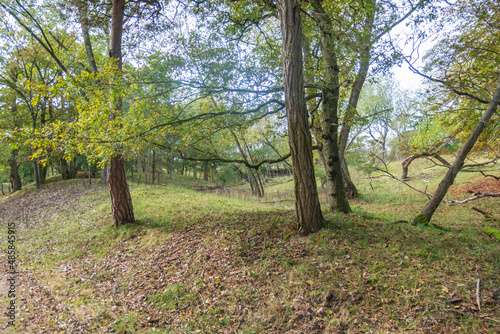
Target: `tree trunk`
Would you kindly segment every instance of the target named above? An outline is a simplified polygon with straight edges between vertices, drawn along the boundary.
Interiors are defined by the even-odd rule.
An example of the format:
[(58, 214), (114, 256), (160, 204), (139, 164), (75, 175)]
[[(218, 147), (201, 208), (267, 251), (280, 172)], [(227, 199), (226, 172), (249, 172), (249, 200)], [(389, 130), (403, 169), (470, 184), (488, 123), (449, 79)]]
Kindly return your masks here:
[(285, 97), (285, 101), (287, 117), (289, 142), (293, 164), (293, 171), (295, 191), (295, 203), (298, 229), (303, 235), (315, 232), (323, 228), (323, 218), (319, 201), (313, 164), (312, 143), (305, 100), (302, 55), (302, 30), (300, 14), (300, 6), (296, 0), (277, 0), (277, 6), (281, 24)]
[(371, 60), (372, 36), (376, 6), (375, 1), (370, 1), (370, 5), (372, 6), (368, 12), (364, 28), (365, 38), (364, 36), (365, 45), (362, 49), (359, 55), (360, 65), (354, 82), (351, 91), (346, 112), (343, 119), (339, 140), (339, 157), (344, 179), (344, 187), (348, 198), (354, 198), (358, 196), (358, 192), (353, 182), (352, 182), (345, 157), (351, 126), (352, 121), (355, 116), (358, 102), (362, 88), (365, 82)]
[(63, 158), (60, 158), (61, 170), (61, 175), (63, 180), (68, 180), (69, 178), (69, 173), (67, 161)]
[(428, 223), (450, 187), (453, 183), (455, 178), (465, 161), (465, 159), (489, 121), (491, 117), (498, 107), (500, 99), (500, 73), (497, 78), (497, 86), (488, 107), (484, 113), (482, 118), (477, 124), (475, 128), (457, 155), (454, 162), (441, 182), (433, 196), (422, 210), (420, 215), (415, 218), (415, 222), (422, 222), (422, 219), (425, 219), (424, 223)]
[(128, 186), (126, 179), (124, 159), (120, 156), (118, 157), (112, 157), (108, 169), (108, 181), (110, 193), (113, 219), (114, 225), (116, 227), (128, 222), (135, 222), (132, 202)]
[[(110, 165), (108, 169), (108, 182), (111, 200), (114, 226), (117, 227), (125, 223), (131, 222), (135, 221), (132, 202), (128, 185), (126, 181), (126, 174), (124, 161), (121, 152), (116, 152), (114, 156), (110, 158)], [(112, 9), (110, 37), (110, 58), (116, 62), (117, 80), (121, 79), (122, 60), (121, 45), (123, 29), (123, 24), (125, 5), (125, 0), (113, 0)], [(115, 101), (111, 101), (111, 106), (113, 110), (110, 116), (111, 120), (115, 119), (117, 115), (122, 111), (122, 99), (118, 97)]]
[(325, 160), (325, 166), (327, 181), (327, 194), (330, 206), (330, 210), (350, 213), (351, 209), (345, 193), (342, 172), (340, 162), (338, 143), (338, 106), (340, 90), (339, 79), (339, 68), (337, 58), (335, 51), (335, 36), (331, 30), (332, 24), (318, 0), (316, 0), (311, 3), (316, 13), (315, 17), (321, 29), (321, 41), (324, 64), (325, 64), (324, 82), (322, 109), (322, 134), (323, 152)]
[(101, 184), (107, 184), (108, 178), (108, 166), (106, 163), (101, 171)]
[(193, 168), (193, 175), (194, 179), (198, 179), (197, 174), (197, 167), (196, 164)]
[(18, 172), (19, 168), (19, 166), (17, 162), (18, 150), (19, 149), (13, 149), (11, 153), (11, 157), (8, 162), (9, 162), (10, 168), (10, 176), (12, 184), (12, 192), (17, 192), (15, 191), (21, 190), (22, 186), (21, 179)]
[(155, 149), (153, 149), (152, 154), (152, 184), (156, 183), (155, 182), (156, 172), (156, 160)]
[(40, 171), (39, 165), (37, 159), (33, 159), (33, 164), (32, 162), (34, 172), (35, 184), (37, 189), (40, 189), (42, 185)]
[(344, 189), (347, 199), (353, 199), (358, 197), (358, 192), (356, 187), (351, 178), (347, 164), (344, 156), (339, 152), (339, 156), (341, 167), (342, 174), (343, 178), (343, 183)]

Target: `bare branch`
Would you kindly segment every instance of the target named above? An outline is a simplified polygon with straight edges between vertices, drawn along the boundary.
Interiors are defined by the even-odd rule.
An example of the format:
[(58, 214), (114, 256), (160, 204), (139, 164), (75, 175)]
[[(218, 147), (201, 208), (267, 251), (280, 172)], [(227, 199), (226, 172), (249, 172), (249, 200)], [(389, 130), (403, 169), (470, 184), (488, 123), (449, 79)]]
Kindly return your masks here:
[(462, 204), (482, 198), (487, 197), (500, 197), (500, 193), (494, 193), (484, 192), (486, 193), (479, 194), (469, 198), (462, 200), (453, 200), (449, 201), (445, 200), (443, 201), (449, 205), (454, 204)]

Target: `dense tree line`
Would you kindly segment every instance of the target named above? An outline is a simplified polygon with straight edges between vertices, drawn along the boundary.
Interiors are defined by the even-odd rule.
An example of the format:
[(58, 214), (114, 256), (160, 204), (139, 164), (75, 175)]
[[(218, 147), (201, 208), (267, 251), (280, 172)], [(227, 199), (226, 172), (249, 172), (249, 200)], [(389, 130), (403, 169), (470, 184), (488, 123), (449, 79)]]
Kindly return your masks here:
[[(448, 174), (418, 218), (429, 221), (470, 152), (498, 158), (498, 70), (495, 66), (498, 55), (498, 15), (494, 2), (461, 0), (451, 4), (428, 0), (400, 1), (357, 0), (353, 1), (288, 0), (266, 1), (202, 1), (50, 0), (25, 2), (10, 0), (2, 3), (1, 12), (7, 19), (1, 29), (0, 99), (2, 139), (2, 181), (9, 181), (13, 192), (21, 189), (23, 182), (33, 181), (41, 188), (49, 172), (56, 170), (65, 180), (85, 171), (89, 177), (100, 171), (109, 188), (115, 227), (135, 220), (126, 174), (140, 182), (158, 183), (161, 177), (171, 178), (174, 171), (227, 182), (236, 178), (246, 179), (255, 196), (264, 196), (263, 176), (275, 170), (293, 170), (298, 230), (304, 233), (316, 232), (324, 224), (316, 187), (315, 160), (322, 161), (330, 210), (350, 213), (349, 199), (358, 195), (347, 165), (360, 159), (370, 164), (408, 156), (406, 171), (413, 158), (458, 152), (455, 162), (447, 164)], [(390, 78), (390, 68), (404, 63), (427, 80), (419, 94), (401, 90)], [(416, 47), (409, 52), (401, 45), (416, 45), (438, 31), (438, 42), (427, 53), (424, 68), (415, 65)], [(405, 37), (405, 25), (412, 32)]]

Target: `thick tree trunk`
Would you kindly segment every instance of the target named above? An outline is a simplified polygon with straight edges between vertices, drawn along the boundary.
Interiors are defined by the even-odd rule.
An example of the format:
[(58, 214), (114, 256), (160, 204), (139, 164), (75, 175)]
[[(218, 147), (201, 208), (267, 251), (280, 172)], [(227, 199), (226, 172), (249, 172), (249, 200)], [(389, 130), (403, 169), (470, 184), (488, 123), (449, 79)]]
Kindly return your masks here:
[(42, 184), (45, 183), (47, 175), (48, 168), (49, 167), (40, 165), (40, 176)]
[(126, 178), (124, 159), (120, 156), (118, 157), (112, 157), (108, 169), (108, 181), (110, 193), (113, 219), (114, 225), (116, 227), (128, 222), (135, 222), (132, 202)]
[[(493, 114), (497, 110), (500, 100), (500, 73), (497, 79), (497, 86), (488, 107), (484, 113), (482, 118), (477, 124), (475, 128), (457, 155), (454, 162), (441, 182), (433, 196), (422, 210), (420, 215), (415, 218), (415, 222), (421, 222), (428, 223), (450, 187), (453, 183), (457, 174), (463, 165), (468, 154), (471, 150)], [(423, 222), (422, 219), (426, 219)]]
[(15, 192), (21, 190), (22, 186), (21, 179), (18, 172), (19, 168), (19, 166), (17, 160), (18, 153), (18, 149), (13, 149), (11, 153), (11, 157), (8, 162), (9, 162), (10, 168), (10, 176), (12, 184), (12, 192)]
[(302, 30), (299, 3), (295, 0), (277, 0), (277, 6), (281, 23), (284, 81), (289, 142), (293, 164), (293, 171), (295, 190), (295, 203), (297, 218), (297, 226), (299, 231), (304, 234), (316, 232), (323, 227), (323, 218), (319, 201), (313, 163), (312, 143), (305, 100), (302, 55)]
[(37, 189), (40, 189), (42, 185), (41, 176), (39, 165), (37, 159), (33, 159), (32, 167), (33, 165), (35, 184)]
[[(126, 174), (124, 161), (121, 153), (117, 152), (110, 160), (110, 165), (108, 169), (108, 182), (111, 200), (114, 226), (117, 227), (125, 223), (131, 222), (135, 221), (132, 202), (128, 185), (126, 181)], [(121, 46), (125, 5), (125, 0), (113, 0), (110, 36), (110, 56), (112, 60), (116, 61), (117, 71), (120, 72), (122, 67), (122, 59)], [(115, 119), (117, 115), (122, 111), (122, 102), (120, 97), (116, 100), (110, 102), (113, 109), (109, 119)]]
[(67, 180), (71, 177), (69, 177), (69, 173), (67, 161), (63, 158), (60, 158), (61, 170), (61, 175), (63, 180)]
[(321, 30), (321, 41), (324, 64), (325, 67), (324, 80), (322, 115), (322, 136), (323, 150), (327, 182), (327, 194), (331, 211), (350, 213), (351, 209), (345, 193), (339, 154), (338, 141), (338, 106), (340, 90), (339, 79), (339, 68), (335, 50), (335, 36), (331, 30), (332, 24), (318, 0), (316, 0), (311, 3), (316, 13), (315, 17)]

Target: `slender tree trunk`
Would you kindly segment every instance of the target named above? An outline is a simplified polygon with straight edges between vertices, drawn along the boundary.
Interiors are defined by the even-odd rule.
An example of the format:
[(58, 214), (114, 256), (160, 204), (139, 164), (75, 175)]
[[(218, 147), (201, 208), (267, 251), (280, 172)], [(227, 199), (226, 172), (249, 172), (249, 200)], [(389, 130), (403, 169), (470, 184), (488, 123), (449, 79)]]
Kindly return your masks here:
[(133, 183), (134, 177), (135, 161), (133, 161), (131, 165), (131, 179)]
[(11, 156), (8, 162), (9, 162), (10, 168), (10, 176), (12, 184), (12, 191), (15, 192), (19, 190), (21, 190), (22, 186), (21, 179), (18, 172), (19, 168), (19, 166), (17, 160), (18, 153), (18, 149), (13, 149), (11, 153)]
[(325, 70), (324, 78), (325, 84), (323, 91), (322, 122), (322, 134), (323, 152), (325, 160), (325, 166), (327, 181), (327, 194), (329, 201), (331, 211), (338, 211), (346, 213), (350, 213), (351, 209), (345, 193), (338, 146), (338, 106), (340, 90), (339, 77), (339, 68), (337, 58), (335, 51), (335, 36), (331, 29), (332, 23), (322, 7), (320, 1), (316, 0), (311, 3), (316, 13), (315, 17), (321, 29), (321, 41)]
[(193, 177), (196, 179), (198, 179), (197, 172), (197, 167), (196, 164), (193, 168)]
[(295, 190), (295, 203), (297, 218), (297, 226), (299, 231), (304, 234), (316, 232), (323, 227), (323, 218), (319, 201), (313, 164), (312, 143), (305, 100), (302, 54), (302, 29), (299, 3), (295, 0), (277, 0), (277, 6), (281, 24), (284, 80), (289, 142), (293, 164), (293, 171)]
[(260, 194), (262, 194), (258, 197), (263, 197), (265, 193), (264, 190), (263, 184), (260, 174), (258, 170), (256, 170), (256, 176), (258, 183), (258, 184), (260, 187)]
[(156, 160), (155, 149), (153, 149), (152, 154), (152, 184), (156, 183), (155, 182), (156, 172)]
[(100, 179), (101, 184), (107, 184), (108, 176), (108, 164), (105, 164), (102, 170), (101, 171), (101, 181)]
[(359, 56), (360, 63), (357, 75), (353, 84), (350, 95), (346, 112), (342, 122), (342, 128), (340, 132), (339, 143), (339, 156), (344, 179), (344, 187), (349, 198), (357, 197), (358, 192), (351, 178), (345, 156), (348, 141), (351, 128), (351, 123), (355, 116), (360, 94), (366, 80), (371, 58), (372, 38), (372, 31), (373, 31), (376, 1), (370, 1), (366, 3), (371, 6), (368, 11), (368, 15), (366, 19), (364, 30), (365, 35), (364, 37), (365, 45), (362, 49)]
[(97, 66), (94, 55), (91, 42), (89, 33), (88, 18), (87, 16), (88, 12), (87, 1), (85, 1), (80, 4), (79, 9), (79, 19), (82, 30), (82, 34), (84, 42), (86, 55), (90, 69), (92, 73), (97, 73)]
[(478, 138), (497, 109), (500, 101), (500, 73), (497, 78), (497, 87), (487, 108), (483, 115), (482, 119), (478, 122), (475, 128), (457, 155), (454, 162), (441, 182), (433, 196), (422, 210), (420, 215), (415, 218), (415, 222), (422, 222), (422, 219), (425, 219), (424, 223), (428, 223), (450, 187), (453, 183), (457, 174), (462, 167), (468, 154), (475, 144)]
[(88, 162), (88, 175), (89, 185), (93, 184), (92, 183), (91, 167), (91, 163), (90, 161), (86, 161)]
[[(110, 158), (110, 165), (108, 169), (108, 182), (111, 200), (114, 226), (117, 227), (125, 223), (131, 222), (135, 221), (132, 202), (128, 185), (126, 179), (125, 165), (121, 152), (116, 152), (114, 156)], [(118, 73), (122, 71), (122, 60), (121, 45), (123, 29), (123, 24), (125, 5), (125, 0), (113, 0), (111, 21), (110, 38), (110, 56), (116, 63)], [(122, 101), (120, 97), (116, 100), (111, 102), (111, 106), (113, 109), (109, 119), (115, 119), (118, 114), (122, 111)]]

